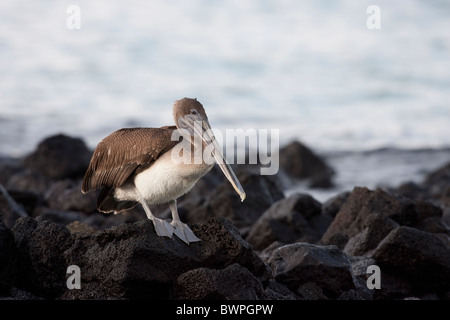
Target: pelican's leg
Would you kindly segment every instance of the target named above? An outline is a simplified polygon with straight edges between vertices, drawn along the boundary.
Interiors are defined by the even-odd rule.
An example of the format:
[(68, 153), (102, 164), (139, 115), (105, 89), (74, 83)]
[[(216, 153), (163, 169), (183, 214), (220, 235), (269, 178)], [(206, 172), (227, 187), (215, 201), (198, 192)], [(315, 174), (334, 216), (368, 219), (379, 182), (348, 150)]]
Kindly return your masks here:
[(141, 197), (141, 201), (140, 202), (148, 218), (148, 219), (152, 220), (155, 230), (158, 236), (165, 236), (171, 238), (173, 234), (174, 230), (174, 229), (170, 223), (165, 220), (155, 217), (152, 213), (146, 202)]
[(188, 244), (192, 242), (194, 242), (201, 241), (186, 224), (182, 223), (179, 217), (177, 208), (177, 204), (176, 200), (174, 200), (169, 203), (170, 209), (172, 213), (172, 222), (170, 223), (174, 228), (174, 233), (182, 240), (186, 243)]

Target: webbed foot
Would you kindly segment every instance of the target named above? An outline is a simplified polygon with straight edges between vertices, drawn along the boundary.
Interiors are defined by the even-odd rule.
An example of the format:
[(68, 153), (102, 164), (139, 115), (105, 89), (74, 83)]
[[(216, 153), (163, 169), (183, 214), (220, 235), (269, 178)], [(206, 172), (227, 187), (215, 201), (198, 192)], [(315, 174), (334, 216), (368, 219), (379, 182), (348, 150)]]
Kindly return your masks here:
[(188, 244), (192, 242), (196, 242), (201, 241), (193, 232), (189, 227), (188, 225), (183, 223), (180, 221), (173, 221), (172, 220), (171, 225), (174, 229), (173, 233), (179, 238), (183, 241)]
[(163, 236), (167, 237), (172, 238), (174, 232), (174, 228), (170, 223), (165, 220), (157, 218), (153, 218), (152, 221), (155, 228), (155, 230), (158, 236)]

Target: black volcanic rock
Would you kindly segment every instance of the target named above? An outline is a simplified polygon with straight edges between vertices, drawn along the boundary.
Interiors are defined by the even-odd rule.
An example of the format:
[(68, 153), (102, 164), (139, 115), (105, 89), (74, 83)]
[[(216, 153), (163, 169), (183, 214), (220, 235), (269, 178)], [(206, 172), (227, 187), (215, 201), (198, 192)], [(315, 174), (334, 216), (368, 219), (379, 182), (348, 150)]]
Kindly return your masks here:
[(266, 295), (261, 282), (246, 269), (238, 264), (233, 264), (225, 268), (217, 270), (215, 269), (201, 268), (190, 270), (182, 274), (177, 278), (174, 289), (176, 299), (187, 300), (255, 300), (265, 299)]
[[(151, 221), (146, 219), (135, 223), (126, 223), (101, 231), (96, 231), (88, 226), (73, 222), (68, 228), (50, 221), (28, 217), (18, 219), (12, 231), (0, 224), (1, 253), (0, 258), (0, 272), (5, 276), (0, 284), (0, 295), (5, 295), (14, 287), (36, 296), (51, 299), (143, 299), (147, 298), (166, 299), (176, 297), (188, 297), (191, 288), (186, 288), (178, 292), (173, 292), (173, 287), (179, 277), (189, 271), (197, 275), (216, 280), (215, 292), (225, 296), (234, 297), (261, 298), (265, 295), (262, 284), (271, 278), (271, 271), (240, 236), (238, 230), (225, 218), (213, 218), (204, 224), (191, 226), (193, 230), (202, 241), (187, 245), (175, 236), (171, 239), (157, 236)], [(66, 284), (67, 268), (72, 265), (80, 267), (81, 289), (69, 289)], [(234, 275), (236, 282), (229, 282), (230, 275)], [(233, 288), (241, 287), (241, 292), (234, 292)], [(251, 284), (253, 288), (247, 288), (242, 284)], [(178, 281), (179, 289), (183, 282)]]
[(401, 184), (401, 185), (394, 189), (395, 193), (413, 200), (423, 200), (427, 197), (425, 188), (417, 183), (411, 182), (405, 182)]
[(241, 203), (239, 196), (228, 181), (226, 179), (214, 189), (202, 198), (192, 197), (180, 204), (180, 216), (183, 221), (187, 221), (193, 223), (206, 221), (211, 217), (225, 217), (231, 220), (238, 228), (249, 227), (260, 217), (263, 212), (267, 209), (275, 202), (285, 197), (279, 182), (275, 176), (265, 176), (261, 175), (257, 172), (247, 171), (237, 171), (236, 174), (246, 193), (246, 199)]
[[(275, 203), (268, 209), (262, 215), (251, 228), (246, 239), (256, 250), (262, 250), (273, 242), (278, 241), (286, 243), (292, 243), (296, 241), (303, 241), (314, 242), (321, 238), (321, 234), (314, 227), (311, 222), (313, 218), (318, 218), (321, 214), (321, 204), (309, 195), (303, 194), (293, 194), (287, 198), (280, 200)], [(330, 217), (327, 222), (332, 222)]]
[[(350, 238), (361, 232), (367, 227), (374, 228), (378, 227), (370, 227), (373, 221), (378, 221), (376, 226), (392, 226), (394, 222), (400, 225), (411, 226), (417, 226), (422, 220), (431, 216), (441, 216), (443, 211), (429, 203), (425, 204), (417, 203), (409, 199), (394, 195), (380, 189), (373, 191), (363, 187), (355, 187), (355, 188), (342, 206), (329, 227), (321, 239), (321, 244), (334, 244), (343, 249)], [(372, 215), (378, 215), (379, 217), (368, 218)], [(382, 228), (377, 231), (389, 230)], [(372, 241), (371, 247), (377, 241)], [(369, 228), (366, 232), (370, 232)]]
[[(447, 164), (427, 174), (422, 182), (423, 183), (410, 182), (410, 181), (402, 183), (399, 187), (391, 189), (396, 193), (414, 200), (431, 202), (435, 204), (442, 204), (444, 208), (450, 207), (450, 201), (448, 197), (450, 188), (450, 163)], [(446, 199), (446, 194), (447, 196), (447, 202)]]
[(92, 153), (81, 139), (75, 138), (60, 134), (47, 138), (40, 142), (36, 150), (24, 159), (24, 164), (33, 169), (52, 179), (59, 179), (81, 177), (83, 176), (89, 164)]
[(423, 185), (426, 189), (431, 198), (440, 199), (447, 188), (450, 187), (450, 162), (442, 167), (428, 174), (424, 180)]
[(437, 235), (432, 233), (421, 231), (410, 227), (402, 226), (393, 230), (379, 243), (372, 256), (383, 271), (396, 276), (410, 283), (414, 290), (422, 293), (431, 292), (436, 292), (445, 293), (450, 291), (450, 238), (445, 235)]
[(269, 278), (270, 273), (266, 266), (252, 250), (250, 245), (243, 240), (233, 225), (228, 220), (215, 218), (202, 225), (196, 225), (192, 227), (193, 231), (203, 241), (187, 245), (177, 238), (158, 237), (155, 232), (152, 223), (148, 220), (120, 225), (95, 234), (76, 234), (73, 245), (64, 253), (67, 266), (72, 264), (80, 266), (83, 290), (68, 290), (63, 294), (64, 299), (120, 298), (141, 299), (149, 298), (166, 299), (171, 297), (172, 285), (178, 277), (189, 270), (201, 268), (222, 269), (233, 264), (238, 263), (255, 277), (263, 281)]
[(0, 157), (0, 184), (1, 184), (6, 187), (10, 178), (14, 175), (23, 171), (25, 167), (21, 163), (20, 159), (8, 158), (4, 158)]
[(81, 191), (81, 181), (75, 182), (69, 179), (65, 179), (54, 182), (45, 195), (49, 208), (57, 210), (68, 211), (77, 211), (87, 213), (97, 212), (96, 204), (97, 200), (98, 192), (91, 192), (84, 195)]
[(30, 168), (25, 168), (25, 169), (16, 173), (10, 177), (6, 186), (10, 190), (23, 191), (27, 191), (34, 192), (40, 194), (44, 194), (48, 189), (51, 185), (50, 179), (44, 175), (42, 173)]
[(365, 227), (358, 233), (349, 239), (344, 248), (343, 251), (349, 255), (355, 256), (359, 256), (364, 254), (369, 251), (375, 248), (382, 239), (392, 230), (400, 226), (393, 219), (386, 218), (381, 215), (374, 213), (369, 214), (364, 222)]
[(350, 194), (349, 190), (344, 192), (340, 193), (337, 195), (332, 197), (325, 201), (322, 205), (322, 213), (325, 215), (330, 216), (334, 218), (339, 211), (342, 206), (345, 202)]
[(15, 278), (16, 253), (13, 234), (6, 226), (3, 222), (0, 214), (0, 295), (4, 295), (8, 293), (11, 288)]
[(17, 248), (16, 279), (16, 286), (29, 291), (40, 296), (44, 296), (48, 298), (53, 298), (58, 296), (64, 291), (65, 285), (65, 275), (67, 266), (63, 256), (64, 251), (70, 246), (70, 233), (65, 227), (48, 221), (39, 221), (29, 217), (18, 219), (12, 230), (14, 237), (14, 241)]
[(334, 170), (322, 158), (317, 155), (309, 148), (303, 144), (297, 141), (294, 141), (279, 150), (279, 159), (280, 167), (286, 172), (288, 176), (297, 179), (309, 179), (309, 185), (313, 188), (329, 188), (333, 186), (332, 177), (334, 174)]
[[(274, 278), (279, 282), (285, 285), (302, 297), (308, 299), (334, 299), (344, 292), (356, 288), (352, 274), (351, 265), (347, 255), (335, 246), (322, 246), (300, 242), (283, 246), (275, 250), (269, 260), (269, 264), (273, 271)], [(305, 294), (309, 292), (309, 296)]]
[(23, 216), (23, 217), (28, 215), (20, 204), (18, 204), (8, 191), (0, 184), (0, 218), (7, 228), (11, 228), (19, 217)]

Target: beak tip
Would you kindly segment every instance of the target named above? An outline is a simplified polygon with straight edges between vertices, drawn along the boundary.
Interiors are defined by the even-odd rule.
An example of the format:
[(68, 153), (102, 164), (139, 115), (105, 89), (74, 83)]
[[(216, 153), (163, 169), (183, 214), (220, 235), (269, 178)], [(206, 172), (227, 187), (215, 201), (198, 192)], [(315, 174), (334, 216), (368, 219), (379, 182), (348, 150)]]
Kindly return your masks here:
[(241, 202), (243, 202), (244, 201), (246, 197), (246, 193), (244, 192), (240, 194)]

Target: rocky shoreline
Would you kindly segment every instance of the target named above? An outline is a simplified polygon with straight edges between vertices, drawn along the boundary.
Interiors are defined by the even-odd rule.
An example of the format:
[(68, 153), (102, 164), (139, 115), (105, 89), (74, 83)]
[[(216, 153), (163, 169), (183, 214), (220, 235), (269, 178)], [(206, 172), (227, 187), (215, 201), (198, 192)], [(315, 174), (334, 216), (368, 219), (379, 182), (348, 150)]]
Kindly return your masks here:
[[(273, 176), (261, 176), (256, 166), (242, 165), (235, 167), (236, 173), (247, 194), (247, 198), (242, 204), (217, 167), (200, 180), (192, 191), (179, 200), (180, 218), (189, 224), (202, 241), (188, 246), (177, 238), (159, 238), (139, 206), (124, 214), (104, 215), (96, 211), (96, 192), (84, 195), (80, 191), (82, 178), (92, 153), (80, 139), (59, 135), (43, 140), (32, 153), (22, 159), (0, 159), (0, 299), (29, 300), (145, 299), (186, 300), (203, 299), (226, 300), (343, 300), (450, 299), (450, 163), (428, 175), (422, 183), (405, 182), (402, 186), (371, 190), (361, 185), (320, 203), (309, 194), (297, 193), (285, 196), (283, 187), (291, 180), (306, 179), (311, 187), (332, 187), (334, 170), (323, 160), (299, 142), (293, 142), (280, 150), (280, 173)], [(80, 289), (69, 285), (73, 278), (69, 266), (78, 266)], [(169, 218), (168, 207), (162, 206), (153, 209), (160, 216)]]

